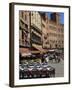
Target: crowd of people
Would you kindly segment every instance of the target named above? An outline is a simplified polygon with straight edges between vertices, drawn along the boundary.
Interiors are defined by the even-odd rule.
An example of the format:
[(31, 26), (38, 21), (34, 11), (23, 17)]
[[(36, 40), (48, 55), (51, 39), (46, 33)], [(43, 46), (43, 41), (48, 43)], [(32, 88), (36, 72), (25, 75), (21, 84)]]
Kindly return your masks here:
[(48, 64), (49, 61), (53, 61), (59, 63), (62, 59), (63, 61), (64, 57), (62, 53), (60, 54), (61, 53), (57, 53), (53, 52), (55, 53), (44, 53), (42, 56), (42, 62), (47, 62)]

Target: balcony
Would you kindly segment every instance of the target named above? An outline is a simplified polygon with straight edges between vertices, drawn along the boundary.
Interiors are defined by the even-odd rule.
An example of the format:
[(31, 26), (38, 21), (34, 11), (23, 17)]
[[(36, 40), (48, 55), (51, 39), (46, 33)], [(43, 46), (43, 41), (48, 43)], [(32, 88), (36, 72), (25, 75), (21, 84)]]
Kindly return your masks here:
[(29, 32), (28, 25), (23, 23), (23, 22), (20, 21), (19, 24), (19, 28), (26, 31), (27, 32)]
[(21, 19), (19, 20), (26, 24), (28, 24), (28, 21), (21, 17), (18, 17)]
[(41, 35), (42, 35), (42, 31), (34, 24), (32, 22), (31, 26), (33, 29)]

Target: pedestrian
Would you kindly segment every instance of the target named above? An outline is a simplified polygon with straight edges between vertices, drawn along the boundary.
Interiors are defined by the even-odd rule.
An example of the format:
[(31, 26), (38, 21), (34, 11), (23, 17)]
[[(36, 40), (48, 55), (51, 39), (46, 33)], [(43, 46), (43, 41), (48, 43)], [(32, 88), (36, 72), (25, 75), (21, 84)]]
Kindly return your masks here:
[(45, 61), (47, 64), (49, 62), (49, 58), (47, 54), (44, 55)]
[(55, 62), (57, 62), (58, 58), (58, 56), (54, 54), (53, 57), (54, 55)]

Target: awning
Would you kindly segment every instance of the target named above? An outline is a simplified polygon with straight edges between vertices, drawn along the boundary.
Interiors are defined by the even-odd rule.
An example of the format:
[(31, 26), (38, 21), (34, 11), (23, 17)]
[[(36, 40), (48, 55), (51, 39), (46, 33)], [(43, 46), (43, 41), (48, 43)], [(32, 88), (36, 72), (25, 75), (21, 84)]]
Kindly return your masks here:
[(56, 50), (49, 50), (50, 52), (54, 52)]
[(30, 51), (30, 49), (28, 48), (19, 48), (19, 52), (22, 53), (29, 53)]
[(30, 56), (32, 54), (30, 53), (22, 53), (22, 56)]
[(32, 54), (36, 54), (41, 52), (40, 51), (31, 51)]
[(29, 48), (19, 48), (19, 53), (21, 53), (21, 56), (31, 56), (29, 55), (40, 53), (40, 51), (36, 50), (32, 50)]
[(22, 56), (29, 56), (33, 54), (37, 54), (40, 53), (38, 54), (46, 53), (48, 50), (42, 48), (42, 46), (37, 45), (33, 44), (31, 45), (37, 50), (31, 50), (31, 48), (19, 48), (19, 54), (20, 52)]
[(33, 47), (37, 49), (40, 53), (46, 53), (47, 51), (48, 50), (41, 48), (43, 47), (35, 44), (32, 44)]

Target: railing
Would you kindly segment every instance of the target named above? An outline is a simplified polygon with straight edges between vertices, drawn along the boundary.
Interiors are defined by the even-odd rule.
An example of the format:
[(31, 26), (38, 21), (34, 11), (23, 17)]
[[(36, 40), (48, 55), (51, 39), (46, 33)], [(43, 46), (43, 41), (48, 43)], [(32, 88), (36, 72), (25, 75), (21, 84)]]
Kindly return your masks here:
[(32, 23), (32, 26), (34, 29), (36, 31), (40, 34), (42, 34), (42, 32), (36, 25)]
[(23, 25), (20, 21), (19, 25), (21, 29), (26, 31), (29, 32), (28, 25), (26, 28), (24, 23)]

